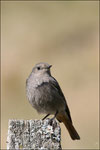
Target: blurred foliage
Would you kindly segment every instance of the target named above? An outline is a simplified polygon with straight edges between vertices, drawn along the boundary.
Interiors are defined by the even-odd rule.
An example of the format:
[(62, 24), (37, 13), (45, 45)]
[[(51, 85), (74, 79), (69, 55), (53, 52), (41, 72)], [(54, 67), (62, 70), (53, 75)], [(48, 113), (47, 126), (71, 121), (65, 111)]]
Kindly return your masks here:
[(99, 145), (99, 119), (98, 121), (99, 113), (99, 87), (98, 83), (99, 79), (99, 57), (98, 59), (99, 53), (99, 2), (95, 1), (72, 1), (60, 2), (46, 1), (42, 2), (30, 1), (7, 1), (1, 1), (1, 43), (2, 41), (1, 50), (2, 71), (1, 73), (2, 77), (1, 104), (1, 115), (2, 123), (1, 121), (2, 137), (2, 148), (6, 148), (6, 142), (8, 123), (8, 119), (40, 119), (45, 115), (39, 115), (31, 106), (28, 102), (26, 96), (25, 89), (25, 85), (26, 79), (31, 71), (34, 65), (39, 62), (47, 62), (53, 65), (51, 70), (52, 74), (58, 81), (64, 93), (69, 105), (72, 116), (73, 122), (81, 137), (81, 140), (73, 142), (70, 138), (64, 126), (61, 123), (62, 133), (62, 147), (68, 149), (97, 149)]

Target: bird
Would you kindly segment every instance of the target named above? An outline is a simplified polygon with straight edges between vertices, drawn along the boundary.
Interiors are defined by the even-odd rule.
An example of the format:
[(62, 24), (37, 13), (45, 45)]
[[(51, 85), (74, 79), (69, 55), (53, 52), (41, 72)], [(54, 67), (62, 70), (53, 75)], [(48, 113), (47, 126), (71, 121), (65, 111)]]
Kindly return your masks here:
[(52, 119), (51, 117), (51, 121), (52, 121), (56, 118), (61, 124), (61, 122), (64, 123), (64, 124), (67, 129), (72, 140), (80, 140), (80, 137), (73, 124), (69, 108), (67, 102), (59, 84), (55, 78), (51, 75), (51, 70), (50, 70), (52, 66), (47, 63), (43, 62), (39, 62), (41, 63), (37, 63), (33, 68), (30, 74), (26, 80), (26, 92), (27, 98), (29, 102), (32, 106), (32, 107), (36, 109), (38, 113), (46, 114), (46, 115), (43, 119), (43, 120), (47, 118), (50, 115), (54, 115)]

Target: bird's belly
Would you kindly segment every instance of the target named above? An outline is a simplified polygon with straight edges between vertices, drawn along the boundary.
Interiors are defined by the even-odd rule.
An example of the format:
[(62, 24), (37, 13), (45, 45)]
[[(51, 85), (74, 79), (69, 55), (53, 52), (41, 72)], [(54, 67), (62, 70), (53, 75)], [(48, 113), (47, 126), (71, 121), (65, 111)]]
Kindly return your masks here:
[(64, 110), (63, 103), (61, 103), (61, 100), (56, 98), (57, 97), (52, 94), (51, 93), (49, 90), (45, 91), (38, 89), (37, 88), (34, 92), (32, 91), (31, 99), (29, 101), (34, 108), (40, 113), (53, 114), (57, 113), (56, 112), (56, 111), (60, 111)]

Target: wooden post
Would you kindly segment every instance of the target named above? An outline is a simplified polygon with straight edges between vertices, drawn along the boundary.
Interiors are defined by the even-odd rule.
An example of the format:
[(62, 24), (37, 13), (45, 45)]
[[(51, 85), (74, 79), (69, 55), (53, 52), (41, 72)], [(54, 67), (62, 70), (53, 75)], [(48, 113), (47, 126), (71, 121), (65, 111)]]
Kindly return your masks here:
[(46, 119), (44, 120), (9, 120), (8, 132), (7, 141), (7, 150), (12, 150), (25, 149), (29, 150), (32, 149), (47, 149), (45, 150), (52, 149), (57, 149), (61, 150), (61, 129), (58, 122), (55, 119), (53, 122), (51, 127), (50, 123), (50, 119)]

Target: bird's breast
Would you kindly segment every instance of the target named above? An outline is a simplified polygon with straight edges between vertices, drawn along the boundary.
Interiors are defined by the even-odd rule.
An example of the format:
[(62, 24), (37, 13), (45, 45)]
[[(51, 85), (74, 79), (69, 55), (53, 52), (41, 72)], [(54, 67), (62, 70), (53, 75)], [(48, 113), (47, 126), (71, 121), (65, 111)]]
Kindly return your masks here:
[(49, 79), (45, 77), (45, 79), (43, 78), (40, 79), (36, 78), (31, 78), (33, 79), (30, 78), (27, 83), (27, 95), (28, 99), (31, 104), (38, 112), (47, 113), (54, 114), (57, 110), (57, 109), (61, 110), (65, 108), (63, 101), (62, 102), (62, 97), (60, 96), (58, 91), (52, 86), (53, 85), (49, 83)]

